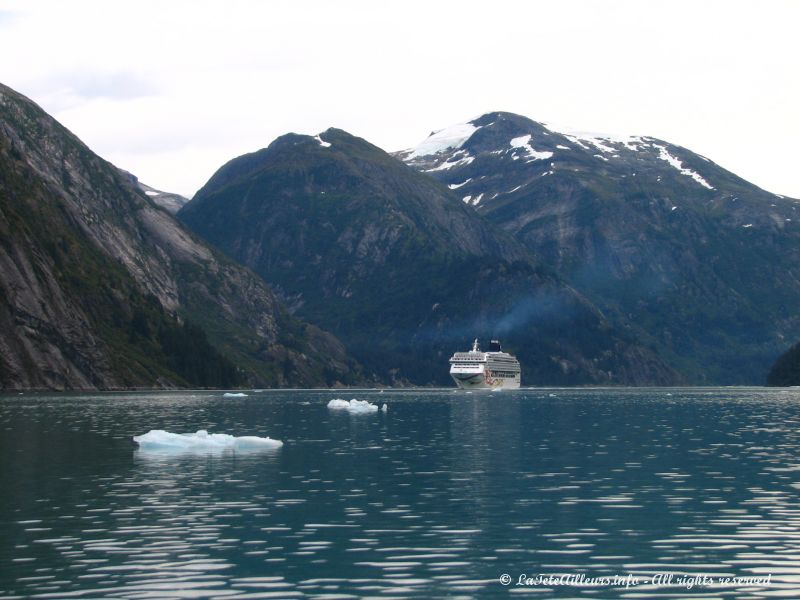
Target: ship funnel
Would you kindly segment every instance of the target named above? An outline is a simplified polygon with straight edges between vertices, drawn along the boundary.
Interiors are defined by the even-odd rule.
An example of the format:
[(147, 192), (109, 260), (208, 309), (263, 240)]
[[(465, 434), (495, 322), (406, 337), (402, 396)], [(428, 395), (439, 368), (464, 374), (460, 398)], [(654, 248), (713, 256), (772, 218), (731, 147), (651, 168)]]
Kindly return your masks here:
[(502, 352), (501, 343), (497, 340), (491, 340), (489, 350), (489, 352)]

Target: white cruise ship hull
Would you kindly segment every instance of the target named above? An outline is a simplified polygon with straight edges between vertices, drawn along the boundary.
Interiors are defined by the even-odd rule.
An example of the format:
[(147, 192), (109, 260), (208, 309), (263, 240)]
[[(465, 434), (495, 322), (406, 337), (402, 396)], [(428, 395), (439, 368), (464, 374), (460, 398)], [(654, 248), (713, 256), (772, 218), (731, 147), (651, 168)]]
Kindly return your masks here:
[(494, 377), (481, 373), (468, 374), (466, 373), (451, 373), (451, 376), (460, 389), (520, 389), (520, 377)]
[(499, 341), (492, 340), (489, 352), (480, 351), (477, 338), (469, 352), (456, 352), (450, 359), (450, 375), (459, 387), (463, 389), (519, 389), (521, 378), (520, 362), (511, 355), (502, 351)]

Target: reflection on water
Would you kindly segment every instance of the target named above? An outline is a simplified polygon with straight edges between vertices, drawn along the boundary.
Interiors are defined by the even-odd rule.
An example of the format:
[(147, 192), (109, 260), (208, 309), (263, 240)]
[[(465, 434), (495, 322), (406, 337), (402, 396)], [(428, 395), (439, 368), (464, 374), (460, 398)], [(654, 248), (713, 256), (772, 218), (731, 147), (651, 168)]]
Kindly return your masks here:
[[(520, 593), (557, 597), (800, 597), (800, 391), (691, 388), (687, 390), (540, 390), (479, 394), (445, 391), (351, 392), (354, 397), (389, 406), (389, 412), (352, 415), (325, 407), (335, 393), (305, 391), (252, 393), (249, 397), (223, 397), (221, 393), (128, 394), (6, 397), (0, 403), (0, 597), (251, 598), (410, 596), (502, 597)], [(267, 436), (284, 441), (284, 447), (264, 452), (149, 453), (137, 450), (130, 438), (154, 428), (183, 433), (201, 429), (240, 436)], [(617, 588), (548, 584), (515, 586), (520, 575), (574, 574), (639, 578), (637, 585)], [(665, 585), (661, 575), (715, 577), (715, 585)], [(720, 584), (720, 577), (769, 576), (769, 584)], [(498, 581), (503, 573), (513, 578), (507, 588)]]

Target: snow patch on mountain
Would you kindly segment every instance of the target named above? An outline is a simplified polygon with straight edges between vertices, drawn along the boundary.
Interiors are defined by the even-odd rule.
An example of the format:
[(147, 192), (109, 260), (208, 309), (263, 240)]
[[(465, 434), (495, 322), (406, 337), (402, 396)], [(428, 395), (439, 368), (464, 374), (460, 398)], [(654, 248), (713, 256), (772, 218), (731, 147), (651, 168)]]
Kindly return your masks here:
[(710, 190), (715, 189), (700, 175), (696, 172), (688, 168), (684, 168), (681, 161), (670, 153), (665, 146), (656, 144), (652, 145), (659, 150), (659, 158), (667, 162), (682, 174), (690, 177), (703, 186)]
[(314, 137), (314, 138), (320, 145), (321, 146), (326, 148), (331, 147), (331, 143), (325, 142), (325, 141), (321, 139), (320, 135), (319, 134)]
[(569, 127), (555, 126), (551, 124), (544, 124), (544, 127), (553, 132), (561, 134), (574, 143), (587, 150), (592, 146), (603, 153), (613, 154), (619, 151), (610, 145), (623, 145), (627, 150), (637, 151), (649, 145), (643, 137), (631, 135), (611, 133), (580, 131)]
[(173, 215), (177, 213), (185, 204), (189, 202), (189, 199), (177, 194), (162, 191), (151, 187), (139, 181), (133, 175), (127, 174), (134, 178), (135, 182), (139, 189), (157, 205), (163, 208)]
[[(547, 151), (538, 151), (531, 146), (530, 141), (532, 136), (530, 134), (514, 138), (510, 142), (510, 146), (515, 149), (521, 148), (527, 151), (527, 157), (533, 160), (543, 160), (551, 158), (553, 156), (553, 152)], [(519, 157), (515, 155), (513, 158), (515, 160)]]
[[(470, 155), (465, 151), (462, 150), (457, 152), (441, 164), (430, 169), (426, 169), (425, 172), (431, 172), (440, 171), (469, 164), (474, 161), (475, 157)], [(457, 158), (460, 154), (461, 158)]]
[(419, 144), (406, 156), (406, 160), (433, 155), (449, 149), (458, 149), (480, 128), (470, 123), (464, 123), (455, 125), (433, 133), (427, 138)]
[(457, 189), (465, 185), (471, 181), (472, 181), (472, 178), (468, 178), (468, 179), (460, 183), (456, 184), (450, 184), (449, 183), (448, 188), (452, 190)]

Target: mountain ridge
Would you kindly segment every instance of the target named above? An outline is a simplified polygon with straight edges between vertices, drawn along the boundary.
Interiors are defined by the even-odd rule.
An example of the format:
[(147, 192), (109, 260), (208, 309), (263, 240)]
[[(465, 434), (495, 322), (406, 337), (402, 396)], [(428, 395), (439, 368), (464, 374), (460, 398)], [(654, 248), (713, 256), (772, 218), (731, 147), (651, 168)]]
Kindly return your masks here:
[[(29, 388), (79, 389), (92, 388), (171, 387), (202, 384), (204, 375), (229, 359), (236, 366), (230, 378), (218, 381), (217, 385), (235, 380), (261, 385), (326, 385), (358, 378), (358, 368), (335, 337), (289, 316), (259, 278), (204, 244), (141, 191), (131, 178), (89, 150), (81, 141), (29, 99), (0, 84), (0, 197), (5, 223), (15, 223), (3, 232), (0, 254), (0, 323), (3, 343), (0, 349), (0, 384), (4, 389)], [(175, 354), (192, 339), (197, 359)]]
[(472, 208), (509, 233), (609, 314), (625, 317), (634, 324), (634, 336), (658, 349), (694, 383), (761, 383), (772, 361), (790, 341), (800, 336), (800, 322), (791, 308), (800, 297), (797, 263), (800, 240), (796, 200), (765, 191), (690, 150), (650, 137), (560, 133), (525, 117), (497, 111), (435, 134), (442, 143), (430, 138), (419, 147), (393, 155), (449, 186)]
[[(520, 244), (465, 206), (444, 186), (410, 168), (367, 141), (334, 128), (315, 136), (286, 134), (266, 148), (226, 162), (177, 216), (205, 239), (268, 279), (295, 313), (334, 332), (360, 359), (392, 381), (446, 384), (447, 359), (455, 347), (469, 343), (474, 336), (502, 328), (526, 351), (530, 381), (571, 382), (610, 382), (624, 372), (626, 381), (644, 380), (620, 358), (641, 364), (650, 381), (675, 381), (674, 374), (643, 347), (635, 351), (588, 301), (563, 284), (546, 266), (536, 262)], [(532, 337), (546, 330), (545, 341), (537, 345)], [(582, 328), (567, 331), (570, 321), (582, 322)], [(510, 327), (515, 319), (531, 329)]]

